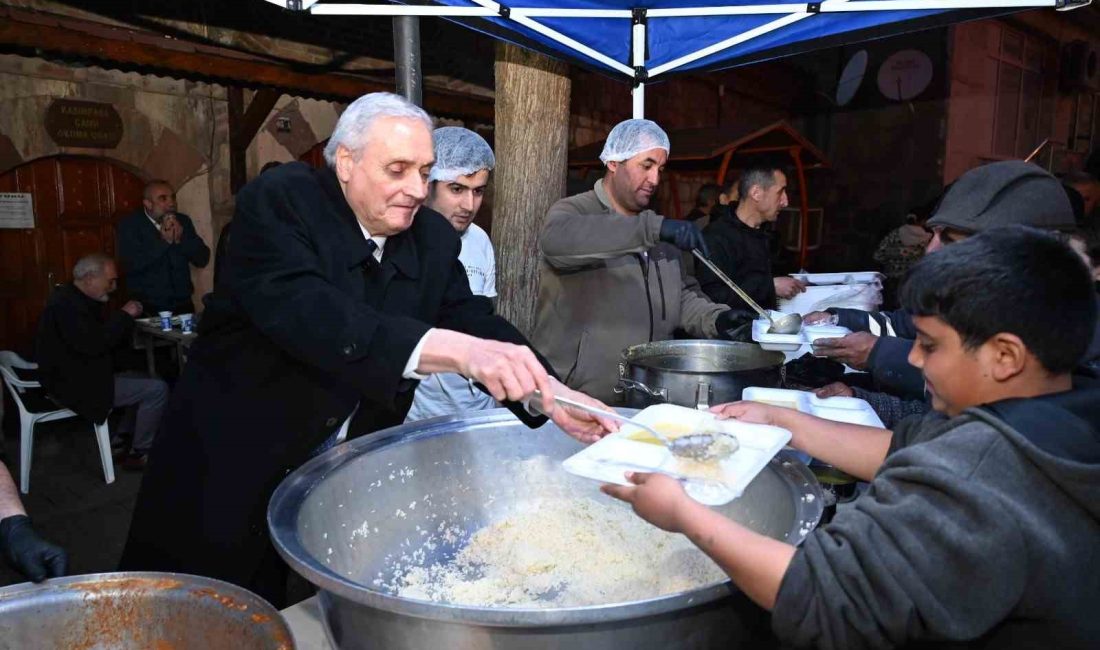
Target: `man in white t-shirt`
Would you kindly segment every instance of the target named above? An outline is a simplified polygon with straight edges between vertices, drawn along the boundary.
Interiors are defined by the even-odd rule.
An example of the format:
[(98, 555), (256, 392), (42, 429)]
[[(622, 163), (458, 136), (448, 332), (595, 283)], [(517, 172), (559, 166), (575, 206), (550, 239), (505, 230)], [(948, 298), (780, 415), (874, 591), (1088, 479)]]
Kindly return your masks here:
[[(481, 205), (491, 172), (495, 165), (495, 157), (488, 143), (478, 134), (462, 127), (441, 127), (432, 132), (436, 160), (429, 177), (431, 184), (425, 205), (443, 215), (460, 234), (462, 243), (459, 258), (465, 267), (472, 294), (495, 298), (495, 258), (491, 240), (485, 231), (473, 222)], [(475, 388), (470, 380), (454, 373), (436, 373), (421, 381), (405, 422), (497, 407), (497, 403), (491, 396)]]

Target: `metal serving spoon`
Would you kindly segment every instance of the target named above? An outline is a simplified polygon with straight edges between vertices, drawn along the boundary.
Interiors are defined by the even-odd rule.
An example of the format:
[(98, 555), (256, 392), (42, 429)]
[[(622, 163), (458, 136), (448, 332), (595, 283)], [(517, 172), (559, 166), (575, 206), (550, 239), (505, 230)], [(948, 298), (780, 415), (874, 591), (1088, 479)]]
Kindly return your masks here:
[[(671, 439), (652, 427), (612, 411), (607, 411), (567, 398), (555, 395), (554, 400), (561, 404), (576, 408), (600, 416), (630, 424), (640, 428), (653, 436), (666, 446), (673, 455), (695, 461), (704, 462), (723, 459), (737, 451), (740, 445), (738, 439), (731, 434), (721, 431), (702, 432), (681, 436)], [(534, 397), (541, 399), (541, 391), (535, 390)]]
[(796, 334), (802, 329), (802, 316), (796, 313), (792, 314), (786, 314), (777, 319), (773, 319), (770, 313), (759, 305), (755, 301), (697, 249), (692, 249), (693, 254), (701, 261), (721, 280), (728, 286), (751, 307), (770, 322), (769, 333), (782, 334)]

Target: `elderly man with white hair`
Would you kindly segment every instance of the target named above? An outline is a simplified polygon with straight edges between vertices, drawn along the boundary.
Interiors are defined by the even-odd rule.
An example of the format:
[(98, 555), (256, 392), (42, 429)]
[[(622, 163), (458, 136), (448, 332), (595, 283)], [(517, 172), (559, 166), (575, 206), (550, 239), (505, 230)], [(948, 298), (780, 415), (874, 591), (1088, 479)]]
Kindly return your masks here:
[[(425, 204), (448, 220), (460, 235), (461, 245), (459, 260), (465, 269), (472, 294), (490, 299), (497, 297), (495, 285), (495, 256), (492, 243), (487, 233), (474, 222), (483, 200), (496, 160), (490, 145), (477, 133), (465, 128), (448, 126), (436, 129), (432, 134), (436, 160), (429, 177), (429, 194)], [(436, 373), (421, 381), (412, 405), (406, 417), (407, 422), (446, 415), (497, 407), (496, 400), (476, 387), (473, 381), (454, 373)]]
[(345, 436), (360, 435), (402, 422), (419, 380), (436, 372), (453, 372), (475, 380), (531, 427), (543, 423), (521, 404), (538, 388), (543, 396), (538, 408), (570, 435), (590, 442), (615, 427), (578, 411), (554, 406), (554, 394), (599, 403), (560, 384), (515, 328), (494, 314), (489, 300), (473, 295), (459, 257), (460, 237), (443, 216), (424, 206), (434, 159), (431, 120), (422, 109), (395, 95), (377, 92), (354, 101), (340, 118), (325, 150), (326, 169), (314, 169), (300, 163), (285, 164), (253, 180), (237, 196), (229, 275), (209, 299), (196, 344), (171, 401), (139, 495), (122, 564), (126, 570), (168, 570), (220, 578), (251, 589), (277, 606), (284, 602), (286, 570), (269, 540), (265, 515), (269, 497), (281, 480), (315, 451)]
[(648, 208), (671, 149), (667, 135), (654, 121), (633, 118), (617, 124), (609, 134), (601, 156), (607, 170), (591, 191), (560, 200), (551, 207), (540, 234), (540, 289), (533, 340), (570, 387), (609, 402), (620, 399), (614, 392), (618, 376), (618, 360), (622, 349), (630, 345), (670, 339), (677, 327), (699, 338), (716, 338), (753, 319), (752, 315), (709, 300), (700, 291), (697, 281), (682, 268), (682, 251), (707, 250), (701, 232), (694, 222), (667, 219)]

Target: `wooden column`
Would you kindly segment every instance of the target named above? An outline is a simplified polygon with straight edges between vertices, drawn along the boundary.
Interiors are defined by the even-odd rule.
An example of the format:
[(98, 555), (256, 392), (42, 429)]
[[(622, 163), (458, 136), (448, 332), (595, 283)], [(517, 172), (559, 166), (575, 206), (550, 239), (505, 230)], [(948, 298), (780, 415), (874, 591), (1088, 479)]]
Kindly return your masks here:
[(282, 93), (277, 90), (266, 88), (258, 90), (245, 108), (244, 91), (241, 87), (232, 86), (227, 89), (229, 130), (230, 164), (230, 193), (235, 194), (247, 182), (246, 157), (247, 148), (270, 113)]
[(538, 234), (549, 207), (564, 195), (569, 133), (570, 82), (566, 64), (506, 43), (498, 42), (496, 48), (495, 182), (492, 237), (497, 259), (498, 312), (527, 336), (532, 333), (539, 283)]

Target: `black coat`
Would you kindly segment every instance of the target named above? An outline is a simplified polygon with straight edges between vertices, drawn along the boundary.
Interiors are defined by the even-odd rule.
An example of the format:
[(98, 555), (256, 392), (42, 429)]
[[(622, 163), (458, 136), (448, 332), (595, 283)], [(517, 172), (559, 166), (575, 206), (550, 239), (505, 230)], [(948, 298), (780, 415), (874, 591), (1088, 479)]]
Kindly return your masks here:
[[(122, 566), (126, 570), (168, 570), (211, 576), (258, 590), (261, 557), (271, 552), (265, 522), (266, 504), (280, 481), (341, 426), (359, 403), (352, 435), (402, 423), (418, 382), (402, 378), (404, 367), (420, 338), (434, 326), (525, 345), (523, 335), (493, 312), (488, 298), (472, 296), (465, 271), (458, 259), (461, 239), (440, 214), (422, 207), (408, 230), (387, 239), (380, 267), (374, 266), (366, 242), (333, 172), (291, 162), (269, 172), (247, 185), (237, 196), (228, 274), (209, 299), (191, 355), (167, 408), (138, 499)], [(514, 411), (531, 426), (543, 423), (512, 404)]]
[[(177, 244), (168, 244), (141, 207), (118, 224), (117, 234), (118, 254), (125, 276), (127, 291), (131, 297), (142, 302), (146, 312), (154, 315), (157, 311), (182, 309), (189, 305), (193, 291), (190, 264), (202, 269), (209, 262), (210, 250), (197, 234), (190, 218), (179, 212), (175, 216), (182, 228), (181, 241)], [(185, 313), (193, 310), (187, 307)]]
[[(716, 206), (712, 213), (711, 222), (702, 232), (710, 253), (710, 260), (760, 305), (765, 308), (777, 308), (777, 299), (772, 270), (769, 232), (759, 229), (751, 228), (743, 222), (726, 206)], [(696, 277), (702, 289), (712, 301), (747, 310), (751, 308), (713, 273), (700, 262), (696, 261)]]
[(39, 320), (36, 341), (36, 355), (39, 366), (39, 378), (45, 390), (59, 403), (80, 415), (97, 423), (103, 423), (112, 407), (114, 396), (113, 365), (113, 350), (126, 341), (132, 332), (134, 320), (122, 310), (111, 310), (109, 315), (104, 318), (104, 305), (88, 297), (70, 283), (56, 289), (49, 298)]

